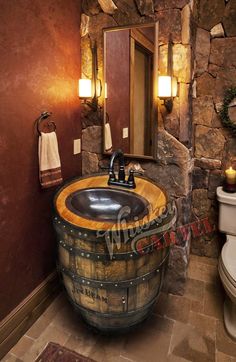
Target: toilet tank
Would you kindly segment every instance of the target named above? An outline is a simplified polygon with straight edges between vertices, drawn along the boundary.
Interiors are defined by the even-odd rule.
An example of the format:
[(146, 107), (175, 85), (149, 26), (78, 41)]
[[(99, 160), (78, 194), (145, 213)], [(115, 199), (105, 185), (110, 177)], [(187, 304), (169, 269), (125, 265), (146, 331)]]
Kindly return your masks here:
[(236, 235), (236, 193), (228, 193), (223, 191), (222, 187), (218, 187), (217, 190), (217, 198), (219, 202), (219, 230), (224, 233), (232, 235)]

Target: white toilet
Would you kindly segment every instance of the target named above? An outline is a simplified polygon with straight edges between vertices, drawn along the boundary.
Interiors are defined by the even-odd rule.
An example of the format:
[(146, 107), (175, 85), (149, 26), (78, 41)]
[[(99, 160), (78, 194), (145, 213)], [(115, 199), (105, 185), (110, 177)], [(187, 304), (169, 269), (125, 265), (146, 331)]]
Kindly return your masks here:
[(217, 187), (217, 196), (219, 203), (219, 230), (224, 233), (226, 233), (226, 242), (222, 249), (221, 255), (219, 259), (219, 265), (218, 267), (221, 280), (226, 292), (228, 297), (226, 299), (224, 305), (224, 319), (225, 327), (227, 331), (232, 338), (236, 339), (236, 193), (227, 193), (223, 191), (222, 187)]

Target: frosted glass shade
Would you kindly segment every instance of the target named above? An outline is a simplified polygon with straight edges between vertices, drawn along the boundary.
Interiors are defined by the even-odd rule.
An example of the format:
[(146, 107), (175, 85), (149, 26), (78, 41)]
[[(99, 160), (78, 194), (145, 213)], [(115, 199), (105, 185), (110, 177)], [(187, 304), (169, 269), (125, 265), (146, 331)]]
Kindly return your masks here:
[(159, 76), (158, 79), (158, 97), (163, 98), (171, 97), (171, 77), (169, 76)]
[(176, 97), (177, 93), (177, 80), (175, 77), (167, 76), (159, 76), (158, 79), (158, 97), (163, 98), (165, 98)]
[(99, 97), (101, 96), (102, 87), (101, 82), (100, 80), (96, 80), (96, 96)]
[(175, 97), (177, 96), (178, 90), (178, 86), (177, 79), (174, 77), (172, 77), (172, 96)]
[(92, 84), (90, 79), (79, 79), (78, 86), (78, 94), (80, 98), (91, 98), (92, 96)]
[(104, 88), (104, 96), (106, 100), (108, 97), (107, 88), (107, 84), (105, 81)]

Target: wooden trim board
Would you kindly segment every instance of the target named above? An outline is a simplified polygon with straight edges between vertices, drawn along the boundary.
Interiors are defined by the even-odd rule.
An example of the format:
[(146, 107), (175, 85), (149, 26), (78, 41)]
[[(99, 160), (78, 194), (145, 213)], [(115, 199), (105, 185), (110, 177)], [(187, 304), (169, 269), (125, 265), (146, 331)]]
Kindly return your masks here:
[(60, 288), (60, 284), (58, 278), (57, 272), (54, 271), (37, 287), (5, 318), (0, 322), (0, 359), (9, 351), (24, 334), (29, 328), (38, 318), (53, 300), (59, 292)]
[(135, 56), (135, 41), (131, 36), (130, 39), (130, 116), (129, 135), (130, 139), (129, 142), (130, 148), (129, 150), (132, 155), (134, 152), (134, 78), (135, 80), (134, 76)]
[(146, 49), (147, 49), (152, 53), (156, 52), (155, 51), (155, 48), (153, 43), (147, 38), (146, 37), (139, 29), (131, 29), (131, 36), (134, 40), (140, 44)]

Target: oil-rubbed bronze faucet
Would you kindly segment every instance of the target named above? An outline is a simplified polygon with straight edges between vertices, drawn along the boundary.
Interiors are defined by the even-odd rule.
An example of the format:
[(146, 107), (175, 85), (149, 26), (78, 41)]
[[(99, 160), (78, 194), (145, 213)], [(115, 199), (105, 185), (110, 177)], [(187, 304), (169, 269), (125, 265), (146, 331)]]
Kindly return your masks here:
[[(134, 177), (135, 171), (131, 169), (129, 172), (129, 175), (127, 181), (125, 178), (125, 164), (123, 151), (119, 149), (113, 153), (110, 160), (109, 169), (109, 174), (108, 185), (113, 185), (120, 186), (128, 188), (136, 188), (135, 180)], [(117, 178), (115, 174), (114, 167), (114, 163), (117, 158), (119, 162), (118, 179)]]

